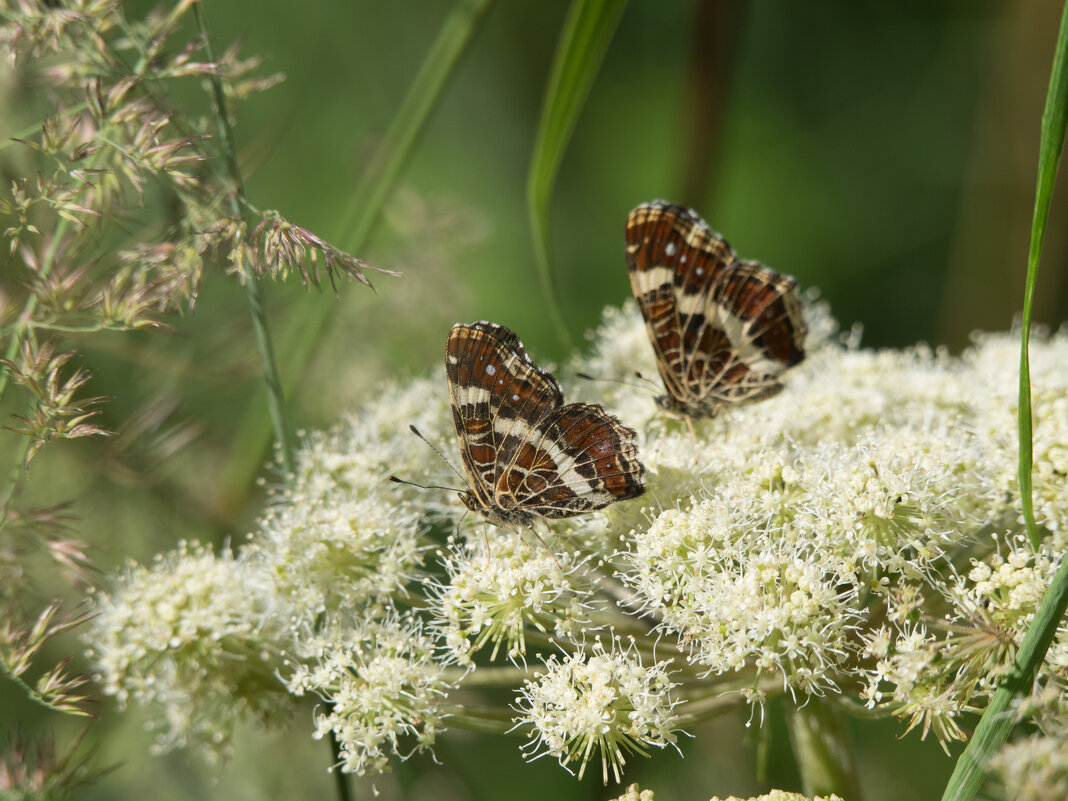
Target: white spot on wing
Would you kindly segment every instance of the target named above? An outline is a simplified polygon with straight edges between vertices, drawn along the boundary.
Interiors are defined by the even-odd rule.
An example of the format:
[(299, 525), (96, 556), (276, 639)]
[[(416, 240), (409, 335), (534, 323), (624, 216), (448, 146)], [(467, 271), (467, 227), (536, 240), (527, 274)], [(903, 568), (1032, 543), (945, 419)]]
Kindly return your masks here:
[(674, 256), (676, 252), (676, 246), (674, 242), (669, 242), (665, 247), (665, 254), (669, 257)]
[(495, 366), (491, 364), (487, 364), (485, 370), (486, 374), (491, 376), (495, 374), (496, 370)]

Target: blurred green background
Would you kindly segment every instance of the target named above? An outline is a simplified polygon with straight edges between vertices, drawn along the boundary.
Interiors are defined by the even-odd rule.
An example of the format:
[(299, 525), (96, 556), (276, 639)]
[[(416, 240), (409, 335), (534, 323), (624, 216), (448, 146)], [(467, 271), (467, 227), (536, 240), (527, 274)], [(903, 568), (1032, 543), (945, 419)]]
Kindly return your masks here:
[[(563, 160), (551, 205), (553, 248), (562, 310), (575, 340), (629, 294), (622, 247), (623, 222), (631, 207), (657, 196), (691, 204), (739, 251), (819, 289), (845, 328), (860, 322), (869, 347), (901, 347), (923, 340), (960, 351), (974, 329), (1005, 330), (1021, 306), (1041, 113), (1060, 11), (1058, 2), (793, 0), (636, 2), (626, 9)], [(404, 274), (403, 278), (374, 277), (377, 295), (356, 284), (309, 294), (295, 281), (265, 289), (295, 426), (325, 427), (392, 379), (438, 366), (450, 324), (484, 317), (516, 329), (536, 359), (561, 361), (566, 354), (545, 313), (527, 220), (526, 182), (547, 75), (567, 3), (514, 0), (492, 5), (436, 107), (361, 257)], [(261, 510), (269, 427), (244, 292), (230, 277), (207, 278), (195, 311), (176, 321), (170, 333), (99, 336), (80, 345), (94, 376), (93, 393), (109, 396), (102, 423), (121, 435), (105, 441), (61, 443), (43, 451), (27, 484), (27, 501), (75, 500), (80, 534), (94, 542), (96, 564), (108, 572), (129, 556), (143, 562), (184, 538), (240, 544)], [(263, 56), (265, 72), (284, 72), (285, 82), (239, 107), (236, 132), (250, 199), (345, 247), (344, 212), (416, 70), (454, 3), (438, 0), (379, 3), (217, 0), (206, 7), (218, 43), (243, 39), (243, 54)], [(243, 731), (234, 764), (213, 773), (179, 755), (151, 758), (137, 712), (119, 716), (106, 704), (92, 736), (104, 741), (99, 763), (123, 762), (83, 798), (331, 798), (327, 746), (310, 739), (310, 710), (295, 719), (289, 735)], [(653, 788), (661, 800), (752, 794), (770, 786), (798, 788), (779, 708), (772, 704), (762, 733), (737, 716), (697, 729), (682, 751), (635, 762), (625, 778)], [(417, 759), (375, 782), (386, 799), (610, 798), (622, 789), (601, 787), (595, 771), (580, 784), (547, 759), (524, 767), (514, 742), (453, 733), (436, 750), (443, 766)], [(854, 724), (868, 799), (926, 798), (938, 795), (952, 765), (939, 749), (892, 722)], [(1058, 325), (1068, 310), (1066, 205), (1055, 196), (1039, 285), (1035, 319)], [(4, 717), (31, 731), (54, 724), (5, 684), (0, 689)], [(299, 341), (325, 322), (306, 358)], [(759, 751), (768, 763), (765, 783), (755, 777)], [(205, 103), (198, 86), (189, 83), (188, 102)], [(131, 17), (150, 6), (131, 2)]]

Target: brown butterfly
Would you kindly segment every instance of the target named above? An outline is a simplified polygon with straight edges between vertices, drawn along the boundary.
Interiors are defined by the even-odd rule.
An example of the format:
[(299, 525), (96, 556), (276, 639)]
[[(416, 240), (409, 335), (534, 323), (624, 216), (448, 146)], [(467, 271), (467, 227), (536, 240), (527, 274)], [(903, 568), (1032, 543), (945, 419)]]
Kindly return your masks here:
[(467, 507), (484, 515), (492, 523), (505, 526), (528, 525), (536, 519), (569, 517), (642, 495), (645, 489), (645, 471), (637, 455), (634, 432), (598, 405), (579, 403), (565, 404), (557, 379), (531, 362), (518, 336), (504, 326), (482, 321), (467, 325), (458, 324), (452, 327), (446, 345), (446, 366), (451, 404), (461, 454), (470, 489), (460, 495)]
[(646, 323), (660, 373), (668, 393), (657, 400), (663, 408), (692, 417), (712, 417), (725, 406), (764, 399), (780, 391), (779, 375), (804, 358), (803, 345), (806, 331), (796, 281), (755, 261), (739, 260), (730, 245), (692, 210), (660, 200), (640, 205), (629, 214), (626, 227), (626, 255), (632, 289)]

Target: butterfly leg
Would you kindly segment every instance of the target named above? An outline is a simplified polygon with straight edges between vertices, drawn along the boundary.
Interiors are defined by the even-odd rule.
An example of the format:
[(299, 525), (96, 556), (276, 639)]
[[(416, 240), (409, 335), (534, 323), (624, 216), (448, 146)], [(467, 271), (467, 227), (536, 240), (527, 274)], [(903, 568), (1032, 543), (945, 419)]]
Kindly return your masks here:
[[(559, 568), (563, 571), (563, 567), (555, 553), (550, 547), (545, 540), (537, 530), (533, 524), (529, 526), (529, 530), (538, 541), (549, 553), (553, 558)], [(546, 531), (548, 534), (548, 529), (546, 526)]]

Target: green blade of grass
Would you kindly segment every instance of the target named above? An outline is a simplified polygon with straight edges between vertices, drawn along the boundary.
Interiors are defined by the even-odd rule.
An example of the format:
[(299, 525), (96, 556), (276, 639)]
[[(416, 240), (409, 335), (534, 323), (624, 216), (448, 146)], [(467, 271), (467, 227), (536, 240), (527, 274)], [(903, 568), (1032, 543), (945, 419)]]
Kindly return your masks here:
[(562, 344), (570, 351), (572, 343), (558, 300), (553, 275), (549, 221), (549, 198), (566, 147), (626, 4), (626, 0), (574, 0), (567, 14), (554, 57), (544, 99), (527, 185), (527, 198), (537, 266), (549, 313)]
[[(1040, 540), (1034, 517), (1031, 478), (1033, 457), (1032, 442), (1031, 394), (1028, 349), (1033, 298), (1049, 207), (1068, 122), (1068, 5), (1066, 1), (1062, 16), (1041, 129), (1038, 176), (1022, 317), (1019, 406), (1019, 482), (1025, 523), (1032, 546), (1038, 549)], [(984, 782), (988, 763), (1006, 741), (1016, 720), (1008, 707), (1014, 696), (1028, 692), (1068, 605), (1068, 560), (1062, 559), (1061, 566), (1043, 598), (1019, 649), (1011, 672), (998, 687), (979, 723), (971, 740), (959, 759), (943, 795), (943, 801), (970, 801)]]
[[(398, 110), (338, 226), (339, 234), (330, 240), (341, 242), (346, 252), (357, 253), (364, 249), (390, 190), (394, 185), (431, 113), (493, 0), (459, 0), (447, 16)], [(283, 390), (287, 396), (303, 378), (303, 368), (311, 364), (311, 354), (337, 307), (337, 303), (317, 303), (300, 306), (278, 338), (281, 354)], [(261, 469), (269, 449), (271, 430), (266, 408), (254, 404), (249, 409), (234, 437), (230, 460), (224, 473), (230, 482), (226, 498), (239, 503), (256, 472)]]
[(357, 251), (364, 246), (386, 198), (434, 107), (439, 99), (460, 58), (476, 31), (480, 22), (492, 4), (492, 0), (459, 0), (445, 20), (375, 154), (340, 223), (338, 240), (345, 243), (344, 250)]

